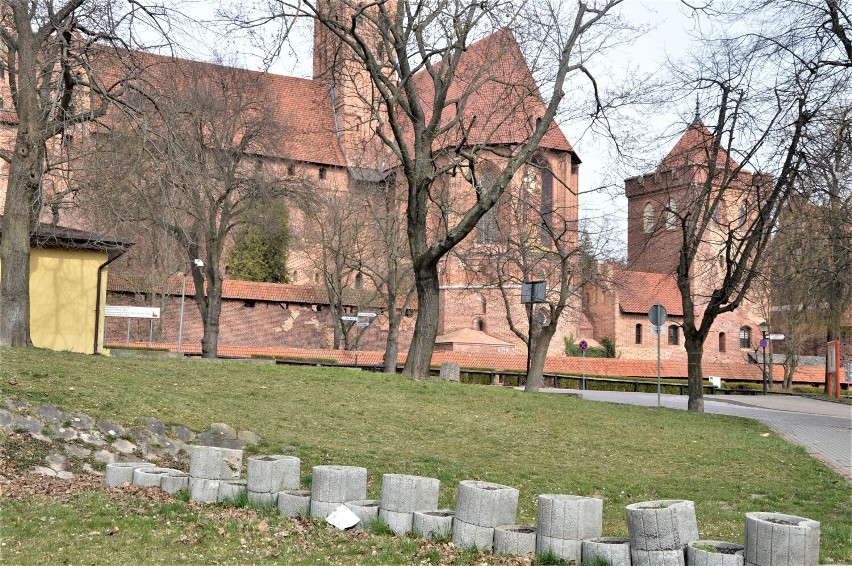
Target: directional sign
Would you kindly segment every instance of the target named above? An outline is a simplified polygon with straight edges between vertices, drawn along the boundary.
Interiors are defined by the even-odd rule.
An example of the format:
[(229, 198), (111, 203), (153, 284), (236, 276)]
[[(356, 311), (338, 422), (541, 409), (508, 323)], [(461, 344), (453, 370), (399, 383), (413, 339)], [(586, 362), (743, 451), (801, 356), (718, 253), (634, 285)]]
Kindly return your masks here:
[(651, 323), (656, 326), (662, 326), (666, 322), (667, 318), (667, 310), (660, 304), (656, 304), (651, 306), (648, 313), (648, 316)]
[(357, 322), (358, 318), (359, 317), (353, 316), (342, 316), (341, 319), (343, 321), (353, 322)]
[(109, 317), (133, 318), (156, 319), (160, 319), (160, 308), (152, 307), (117, 306), (112, 306), (108, 305), (104, 307), (104, 316)]
[(377, 316), (377, 313), (369, 312), (358, 312), (356, 317), (363, 318), (373, 318)]
[(359, 327), (365, 327), (369, 326), (370, 323), (368, 322), (356, 322), (356, 326)]
[(767, 338), (771, 341), (780, 341), (785, 339), (785, 335), (782, 333), (772, 333), (767, 336)]

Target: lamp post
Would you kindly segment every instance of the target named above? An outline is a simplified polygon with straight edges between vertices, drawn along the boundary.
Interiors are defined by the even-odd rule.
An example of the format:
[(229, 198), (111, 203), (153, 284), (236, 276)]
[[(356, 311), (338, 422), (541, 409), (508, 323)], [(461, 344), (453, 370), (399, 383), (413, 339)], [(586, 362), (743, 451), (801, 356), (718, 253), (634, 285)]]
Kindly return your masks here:
[(189, 272), (194, 267), (202, 268), (204, 266), (204, 262), (200, 259), (197, 258), (192, 261), (192, 264), (188, 270), (183, 273), (181, 300), (177, 346), (177, 352), (182, 353), (182, 335), (184, 316), (186, 281), (186, 277)]
[(767, 336), (769, 329), (769, 323), (765, 320), (758, 325), (762, 335), (762, 338), (759, 344), (762, 350), (763, 364), (763, 394), (768, 395), (768, 378), (767, 371), (766, 348), (768, 344)]

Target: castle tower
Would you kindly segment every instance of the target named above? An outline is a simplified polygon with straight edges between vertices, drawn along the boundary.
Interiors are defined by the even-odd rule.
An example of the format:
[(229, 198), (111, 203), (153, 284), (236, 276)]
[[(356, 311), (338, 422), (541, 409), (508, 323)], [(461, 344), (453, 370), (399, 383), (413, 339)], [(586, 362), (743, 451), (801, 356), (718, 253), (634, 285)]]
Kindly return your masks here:
[[(386, 113), (383, 109), (383, 104), (361, 59), (325, 25), (316, 18), (314, 25), (313, 79), (327, 83), (331, 97), (339, 142), (350, 168), (355, 172), (366, 169), (381, 170), (387, 151), (375, 132), (385, 121)], [(347, 29), (354, 26), (356, 35), (363, 40), (377, 64), (382, 65), (389, 76), (393, 70), (387, 62), (391, 54), (383, 37), (382, 29), (386, 29), (389, 21), (396, 15), (396, 1), (389, 0), (380, 5), (372, 5), (362, 10), (359, 3), (337, 0), (319, 0), (318, 9), (323, 19), (327, 18)]]

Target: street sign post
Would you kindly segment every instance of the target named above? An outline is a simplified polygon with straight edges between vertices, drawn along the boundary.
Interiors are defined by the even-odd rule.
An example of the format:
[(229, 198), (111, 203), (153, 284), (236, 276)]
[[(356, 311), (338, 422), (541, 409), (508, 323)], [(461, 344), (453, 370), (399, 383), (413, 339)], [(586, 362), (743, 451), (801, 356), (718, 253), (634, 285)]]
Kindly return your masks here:
[(587, 341), (581, 340), (579, 344), (579, 348), (581, 349), (582, 355), (582, 374), (583, 372), (582, 381), (582, 390), (586, 390), (586, 381), (585, 356), (588, 345)]
[[(652, 330), (657, 336), (657, 397), (657, 406), (661, 407), (661, 343), (662, 325), (667, 321), (667, 311), (663, 305), (659, 304), (655, 304), (650, 307), (648, 314), (649, 319), (652, 324)], [(656, 326), (656, 331), (653, 330)]]

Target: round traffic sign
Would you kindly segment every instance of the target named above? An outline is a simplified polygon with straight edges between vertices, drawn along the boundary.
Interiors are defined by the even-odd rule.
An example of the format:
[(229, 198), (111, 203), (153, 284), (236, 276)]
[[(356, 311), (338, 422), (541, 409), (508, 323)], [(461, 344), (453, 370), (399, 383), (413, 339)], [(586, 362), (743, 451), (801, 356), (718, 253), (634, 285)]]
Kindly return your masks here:
[(760, 340), (759, 345), (761, 348), (765, 348), (768, 346), (768, 342), (765, 338)]
[(584, 340), (581, 340), (579, 344), (579, 349), (580, 347), (581, 351), (585, 351), (588, 347), (588, 343)]
[(660, 304), (655, 304), (649, 308), (648, 316), (650, 321), (654, 326), (662, 326), (666, 322), (667, 318), (667, 310)]

